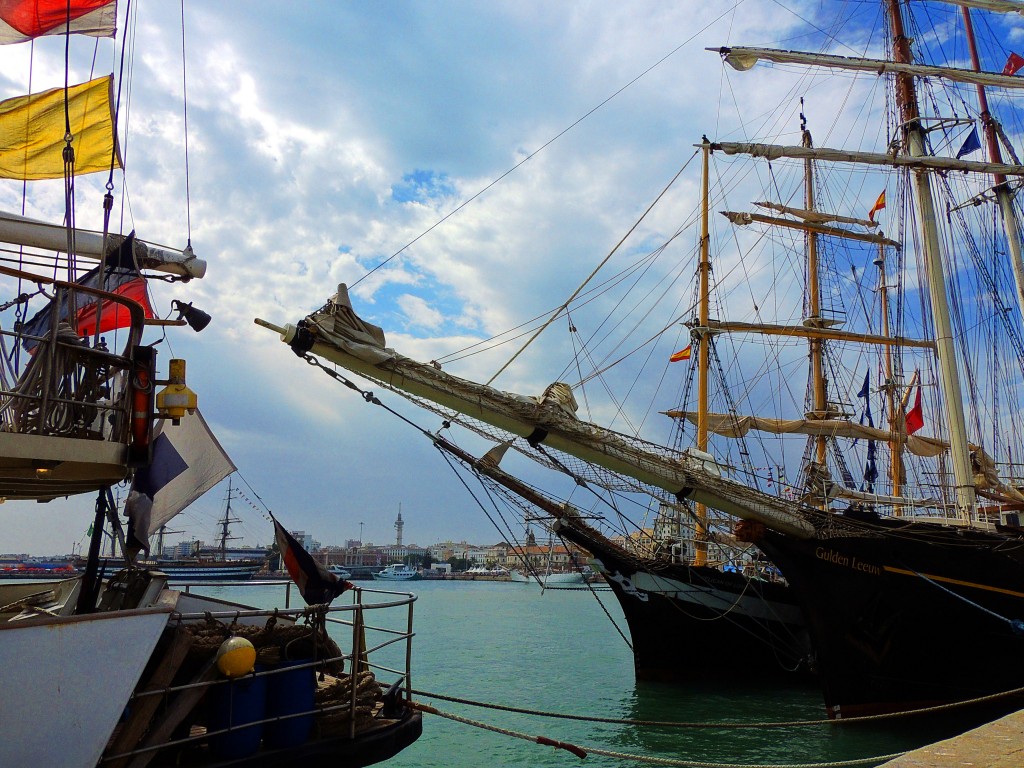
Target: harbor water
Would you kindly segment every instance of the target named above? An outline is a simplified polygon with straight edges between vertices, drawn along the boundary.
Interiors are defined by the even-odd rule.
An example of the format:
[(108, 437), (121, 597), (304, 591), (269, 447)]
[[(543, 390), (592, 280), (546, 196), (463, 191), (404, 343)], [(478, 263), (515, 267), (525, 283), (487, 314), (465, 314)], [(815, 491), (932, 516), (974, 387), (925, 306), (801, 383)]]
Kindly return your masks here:
[[(631, 652), (615, 626), (629, 637), (621, 612), (611, 592), (583, 589), (542, 591), (537, 585), (464, 581), (419, 581), (386, 585), (388, 590), (413, 592), (419, 599), (415, 602), (412, 686), (415, 690), (529, 710), (614, 719), (700, 723), (822, 720), (825, 715), (818, 690), (801, 686), (748, 689), (710, 685), (681, 687), (634, 681)], [(822, 725), (743, 729), (672, 728), (558, 719), (493, 710), (421, 696), (414, 697), (444, 712), (524, 734), (617, 753), (686, 761), (740, 764), (811, 764), (870, 758), (904, 751), (951, 735), (950, 724), (918, 719), (866, 725)], [(386, 764), (398, 768), (470, 768), (506, 766), (573, 766), (582, 762), (569, 752), (426, 714), (422, 738)], [(202, 586), (205, 593), (264, 607), (284, 604), (284, 587)], [(629, 757), (608, 757), (592, 754), (582, 764), (592, 766), (650, 765)], [(360, 586), (374, 589), (383, 585), (360, 582)], [(403, 666), (396, 647), (395, 667)]]

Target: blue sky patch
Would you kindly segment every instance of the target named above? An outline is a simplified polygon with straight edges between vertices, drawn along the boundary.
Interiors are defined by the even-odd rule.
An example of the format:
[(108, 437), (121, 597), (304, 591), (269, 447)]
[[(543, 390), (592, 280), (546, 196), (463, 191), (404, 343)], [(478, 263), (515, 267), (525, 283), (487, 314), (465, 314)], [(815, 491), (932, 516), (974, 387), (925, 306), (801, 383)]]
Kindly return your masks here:
[(417, 170), (409, 174), (404, 175), (401, 183), (392, 185), (392, 198), (399, 203), (411, 202), (423, 202), (434, 199), (442, 198), (454, 194), (455, 189), (447, 174), (440, 174), (427, 170)]

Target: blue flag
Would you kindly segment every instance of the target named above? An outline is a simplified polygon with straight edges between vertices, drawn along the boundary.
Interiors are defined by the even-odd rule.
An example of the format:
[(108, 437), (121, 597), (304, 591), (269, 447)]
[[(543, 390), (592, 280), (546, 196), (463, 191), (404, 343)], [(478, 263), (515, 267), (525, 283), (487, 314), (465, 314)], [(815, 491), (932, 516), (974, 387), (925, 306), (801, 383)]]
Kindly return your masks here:
[(981, 145), (976, 126), (974, 127), (961, 147), (956, 156), (959, 159), (966, 155), (971, 153), (981, 148)]
[(866, 420), (869, 426), (874, 427), (870, 404), (870, 368), (866, 372), (863, 384), (856, 397), (864, 399), (864, 407), (860, 419), (860, 424), (863, 424)]

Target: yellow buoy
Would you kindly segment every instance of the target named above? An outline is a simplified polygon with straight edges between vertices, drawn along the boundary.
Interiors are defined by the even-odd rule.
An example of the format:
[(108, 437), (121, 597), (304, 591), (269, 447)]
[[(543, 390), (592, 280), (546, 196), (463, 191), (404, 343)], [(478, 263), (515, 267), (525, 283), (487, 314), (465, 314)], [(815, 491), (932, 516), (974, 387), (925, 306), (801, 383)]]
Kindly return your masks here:
[(219, 648), (216, 657), (216, 664), (219, 671), (227, 677), (232, 678), (241, 677), (253, 671), (256, 658), (256, 650), (250, 641), (242, 637), (232, 636), (223, 642)]

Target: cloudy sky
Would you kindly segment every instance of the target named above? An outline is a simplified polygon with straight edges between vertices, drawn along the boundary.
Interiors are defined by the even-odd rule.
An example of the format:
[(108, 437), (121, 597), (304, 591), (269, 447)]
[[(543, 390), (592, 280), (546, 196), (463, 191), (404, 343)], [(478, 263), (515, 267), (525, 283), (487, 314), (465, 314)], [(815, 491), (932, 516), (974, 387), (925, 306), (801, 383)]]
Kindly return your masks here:
[[(167, 315), (172, 298), (192, 301), (215, 318), (202, 335), (179, 329), (158, 347), (161, 373), (170, 357), (184, 357), (204, 415), (239, 468), (246, 495), (258, 494), (284, 523), (331, 544), (359, 536), (379, 544), (393, 539), (393, 522), (401, 505), (406, 542), (425, 544), (448, 538), (493, 541), (498, 536), (433, 449), (410, 429), (299, 360), (253, 317), (292, 324), (324, 303), (341, 281), (352, 285), (357, 311), (386, 329), (389, 345), (419, 360), (439, 358), (557, 307), (618, 242), (693, 153), (702, 136), (735, 140), (784, 131), (766, 116), (781, 113), (791, 136), (798, 136), (799, 95), (807, 98), (807, 113), (830, 125), (840, 97), (821, 82), (796, 93), (788, 81), (770, 88), (762, 70), (736, 74), (704, 47), (738, 44), (804, 48), (820, 4), (793, 0), (694, 3), (632, 2), (275, 2), (184, 3), (189, 174), (186, 186), (182, 75), (182, 19), (175, 3), (140, 2), (127, 28), (135, 33), (126, 71), (121, 126), (126, 172), (117, 182), (115, 216), (146, 240), (182, 247), (188, 239), (210, 268), (204, 280), (153, 288), (158, 312)], [(92, 499), (5, 504), (0, 552), (62, 553), (85, 539)], [(31, 62), (34, 91), (63, 83), (63, 41), (53, 38), (0, 50), (2, 96), (26, 93)], [(561, 337), (515, 364), (496, 385), (533, 394), (560, 375), (571, 357), (571, 340)], [(685, 222), (699, 185), (699, 166), (692, 161), (673, 190), (677, 207), (661, 207), (645, 220), (630, 254), (662, 241)], [(93, 41), (75, 37), (72, 44), (72, 79), (119, 69), (120, 48), (101, 40), (93, 64)], [(188, 535), (211, 540), (226, 488), (220, 485), (178, 519)], [(61, 185), (30, 184), (27, 214), (59, 222)], [(511, 345), (445, 366), (455, 374), (488, 378), (509, 357)], [(80, 226), (99, 226), (102, 177), (79, 182), (77, 215)], [(271, 525), (242, 499), (235, 531), (249, 543), (269, 543)], [(22, 184), (3, 182), (0, 205), (16, 212), (22, 205)], [(431, 430), (438, 420), (391, 398), (387, 402)], [(843, 53), (864, 52), (871, 35), (865, 37)]]

